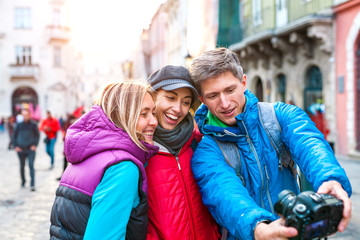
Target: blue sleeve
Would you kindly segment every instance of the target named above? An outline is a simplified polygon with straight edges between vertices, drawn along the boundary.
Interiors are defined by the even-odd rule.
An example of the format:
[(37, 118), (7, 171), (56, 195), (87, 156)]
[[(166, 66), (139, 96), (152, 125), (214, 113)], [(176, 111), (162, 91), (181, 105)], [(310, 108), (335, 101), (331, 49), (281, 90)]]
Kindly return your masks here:
[(128, 223), (131, 211), (139, 202), (138, 190), (139, 170), (137, 166), (132, 161), (126, 161), (111, 167), (106, 171), (102, 180), (94, 192), (92, 199), (92, 206), (84, 237), (85, 240), (94, 239), (94, 240), (103, 239), (125, 239), (127, 223)]
[(216, 221), (222, 226), (226, 227), (231, 234), (237, 238), (242, 239), (253, 239), (253, 231), (258, 221), (267, 219), (272, 221), (276, 219), (274, 215), (258, 206), (251, 197), (248, 191), (242, 184), (241, 180), (236, 174), (233, 168), (227, 164), (220, 150), (209, 136), (205, 135), (199, 144), (193, 155), (191, 165), (194, 176), (199, 186), (203, 201)]
[(282, 103), (277, 103), (275, 106), (275, 112), (282, 130), (281, 136), (285, 144), (288, 148), (292, 157), (316, 192), (320, 185), (324, 182), (332, 180), (339, 182), (350, 197), (352, 193), (352, 190), (350, 182), (344, 170), (340, 165), (335, 156), (330, 146), (324, 137), (322, 133), (318, 130), (305, 111), (295, 106)]

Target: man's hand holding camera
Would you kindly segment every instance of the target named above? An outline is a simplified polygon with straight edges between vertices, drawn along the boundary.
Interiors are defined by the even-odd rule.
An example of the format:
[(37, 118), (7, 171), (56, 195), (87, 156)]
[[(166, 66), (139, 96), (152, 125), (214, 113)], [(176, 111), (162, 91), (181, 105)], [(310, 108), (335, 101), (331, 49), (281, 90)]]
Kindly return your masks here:
[(322, 194), (330, 194), (343, 201), (344, 208), (343, 213), (343, 217), (338, 226), (338, 230), (339, 232), (343, 232), (346, 228), (351, 218), (351, 213), (352, 205), (351, 201), (348, 196), (347, 192), (343, 189), (340, 183), (336, 181), (327, 181), (329, 182), (324, 182), (319, 188), (317, 192), (317, 193)]
[(279, 195), (279, 199), (275, 206), (275, 210), (282, 218), (276, 220), (268, 224), (261, 222), (255, 227), (254, 234), (255, 239), (312, 239), (315, 237), (322, 237), (330, 235), (338, 231), (343, 232), (349, 223), (351, 216), (351, 202), (346, 192), (338, 182), (334, 181), (323, 182), (316, 193), (310, 191), (301, 193), (297, 196), (290, 191), (286, 190), (282, 191)]
[(258, 240), (264, 239), (269, 240), (282, 240), (289, 239), (289, 238), (297, 236), (298, 233), (296, 228), (292, 227), (286, 227), (285, 225), (285, 221), (282, 217), (268, 224), (264, 223), (260, 223), (255, 227), (254, 236), (255, 239)]

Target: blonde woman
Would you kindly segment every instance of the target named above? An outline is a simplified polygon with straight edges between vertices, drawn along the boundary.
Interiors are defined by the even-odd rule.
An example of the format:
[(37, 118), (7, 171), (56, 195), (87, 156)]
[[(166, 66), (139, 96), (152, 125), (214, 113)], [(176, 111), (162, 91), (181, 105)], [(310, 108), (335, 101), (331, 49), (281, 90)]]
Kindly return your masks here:
[(155, 113), (154, 95), (146, 82), (130, 80), (111, 84), (103, 89), (100, 97), (90, 111), (73, 124), (67, 131), (64, 148), (65, 154), (70, 164), (63, 174), (57, 191), (55, 201), (52, 207), (50, 233), (52, 239), (146, 239), (147, 219), (147, 180), (144, 168), (145, 162), (158, 151), (158, 147), (153, 146), (153, 134), (157, 125)]

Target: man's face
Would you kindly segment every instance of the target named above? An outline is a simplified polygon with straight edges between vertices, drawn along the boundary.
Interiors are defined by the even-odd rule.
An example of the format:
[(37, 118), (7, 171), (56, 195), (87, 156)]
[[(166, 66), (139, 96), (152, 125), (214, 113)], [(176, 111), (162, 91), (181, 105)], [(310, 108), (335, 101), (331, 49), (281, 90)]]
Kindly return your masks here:
[(24, 122), (27, 122), (31, 120), (30, 113), (29, 111), (25, 110), (24, 110), (20, 113), (22, 113), (24, 120)]
[(201, 97), (204, 104), (209, 108), (210, 112), (224, 123), (229, 126), (236, 125), (236, 121), (235, 117), (243, 111), (246, 101), (244, 93), (246, 89), (246, 76), (244, 73), (243, 77), (242, 82), (237, 78), (230, 72), (228, 71), (214, 78), (208, 79), (202, 82), (201, 83)]

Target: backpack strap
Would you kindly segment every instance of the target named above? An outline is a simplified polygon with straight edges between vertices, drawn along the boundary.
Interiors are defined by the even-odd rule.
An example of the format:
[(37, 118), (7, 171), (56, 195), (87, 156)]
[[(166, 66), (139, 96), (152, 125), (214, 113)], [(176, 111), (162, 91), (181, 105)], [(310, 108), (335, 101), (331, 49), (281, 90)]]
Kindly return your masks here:
[[(241, 174), (240, 172), (241, 168), (241, 160), (237, 145), (234, 143), (230, 142), (226, 142), (217, 140), (215, 136), (211, 135), (219, 147), (224, 157), (226, 162), (235, 170), (236, 174), (240, 179), (244, 187), (246, 185), (245, 180)], [(226, 240), (228, 237), (228, 230), (224, 227), (222, 227), (222, 233), (221, 240)]]
[(241, 174), (240, 172), (241, 168), (241, 160), (237, 145), (235, 143), (229, 142), (220, 141), (215, 138), (215, 136), (211, 135), (219, 147), (224, 157), (226, 162), (235, 170), (237, 176), (241, 179), (243, 186), (245, 186), (245, 180)]
[(292, 160), (289, 152), (286, 148), (281, 138), (281, 127), (277, 119), (275, 112), (274, 107), (272, 103), (262, 102), (258, 102), (258, 110), (261, 123), (267, 135), (270, 140), (271, 144), (277, 153), (279, 158), (278, 161), (278, 166), (281, 171), (283, 166), (291, 169), (292, 173), (296, 176), (297, 172), (294, 161)]
[(194, 137), (191, 144), (191, 148), (193, 151), (194, 153), (198, 145), (198, 142), (195, 137)]

